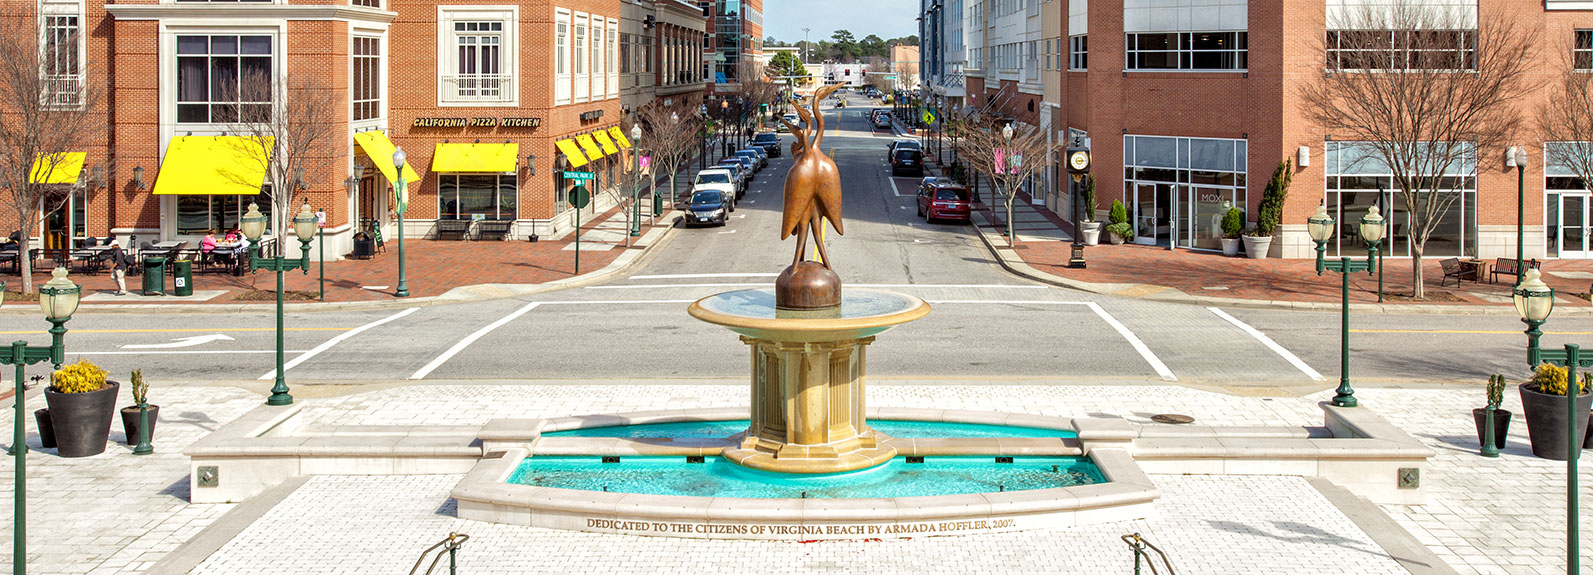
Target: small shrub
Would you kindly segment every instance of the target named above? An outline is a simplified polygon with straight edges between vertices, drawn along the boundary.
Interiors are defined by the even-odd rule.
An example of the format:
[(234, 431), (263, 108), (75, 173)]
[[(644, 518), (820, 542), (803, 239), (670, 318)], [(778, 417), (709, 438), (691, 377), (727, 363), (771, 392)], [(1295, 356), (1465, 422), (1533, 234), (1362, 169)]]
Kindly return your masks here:
[(1095, 221), (1096, 214), (1098, 207), (1094, 177), (1087, 175), (1084, 180), (1082, 196), (1084, 213), (1082, 221), (1091, 222)]
[(107, 372), (85, 359), (81, 359), (76, 363), (65, 366), (52, 374), (52, 387), (56, 392), (72, 394), (79, 393), (86, 393), (101, 390), (106, 384)]
[(144, 380), (140, 370), (132, 370), (130, 377), (130, 384), (133, 400), (135, 404), (144, 404), (147, 399), (148, 384)]
[(1221, 227), (1224, 237), (1228, 239), (1238, 239), (1244, 227), (1244, 216), (1243, 211), (1237, 208), (1230, 208), (1224, 215), (1221, 223)]
[(1121, 200), (1114, 200), (1109, 211), (1109, 222), (1112, 224), (1126, 224), (1128, 220), (1126, 209)]
[[(1539, 365), (1529, 383), (1529, 387), (1537, 392), (1552, 395), (1566, 395), (1568, 386), (1568, 371), (1564, 368), (1546, 363)], [(1579, 384), (1579, 395), (1586, 394), (1590, 384), (1593, 380), (1593, 374), (1584, 373)]]
[(1107, 225), (1104, 229), (1109, 233), (1115, 234), (1129, 240), (1133, 239), (1134, 235), (1134, 229), (1126, 222), (1118, 222)]
[(1273, 235), (1276, 227), (1280, 221), (1284, 205), (1292, 179), (1292, 164), (1291, 160), (1286, 159), (1279, 164), (1265, 188), (1259, 208), (1255, 234), (1245, 234), (1257, 237), (1262, 236), (1269, 237)]
[(1487, 403), (1488, 407), (1499, 408), (1502, 404), (1504, 389), (1506, 385), (1504, 376), (1499, 374), (1492, 374), (1489, 379), (1486, 390)]

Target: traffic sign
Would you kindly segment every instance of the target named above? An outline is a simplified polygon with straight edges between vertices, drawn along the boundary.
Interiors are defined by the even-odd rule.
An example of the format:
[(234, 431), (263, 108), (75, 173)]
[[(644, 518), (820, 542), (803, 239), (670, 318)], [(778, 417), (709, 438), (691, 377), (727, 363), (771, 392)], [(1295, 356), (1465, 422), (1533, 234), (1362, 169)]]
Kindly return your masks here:
[(573, 207), (577, 209), (584, 209), (590, 203), (591, 195), (587, 188), (582, 185), (578, 185), (569, 191), (568, 196), (568, 203)]
[(565, 179), (578, 180), (578, 181), (591, 180), (595, 178), (595, 174), (593, 172), (571, 171), (564, 171), (563, 176)]
[(921, 118), (925, 124), (933, 124), (936, 118), (935, 114), (931, 111), (926, 109), (923, 113)]

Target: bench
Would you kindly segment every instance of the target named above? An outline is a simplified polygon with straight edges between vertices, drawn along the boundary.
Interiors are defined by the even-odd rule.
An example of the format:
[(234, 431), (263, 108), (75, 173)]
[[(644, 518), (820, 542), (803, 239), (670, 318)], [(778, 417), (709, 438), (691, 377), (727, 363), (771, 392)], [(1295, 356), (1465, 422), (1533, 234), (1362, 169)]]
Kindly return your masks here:
[(1460, 258), (1449, 258), (1440, 261), (1443, 273), (1440, 284), (1441, 287), (1448, 279), (1453, 278), (1457, 280), (1457, 285), (1464, 279), (1477, 280), (1476, 274), (1476, 270), (1462, 265)]
[(477, 240), (492, 239), (501, 241), (506, 239), (510, 235), (514, 220), (482, 220), (477, 224), (476, 237)]
[[(1516, 276), (1518, 272), (1517, 265), (1517, 261), (1513, 258), (1497, 258), (1493, 268), (1490, 273), (1490, 283), (1496, 283), (1498, 275)], [(1529, 269), (1539, 269), (1541, 264), (1537, 259), (1531, 259), (1522, 261)]]
[(469, 229), (472, 223), (470, 220), (448, 219), (439, 219), (437, 222), (437, 240), (449, 239), (468, 240)]

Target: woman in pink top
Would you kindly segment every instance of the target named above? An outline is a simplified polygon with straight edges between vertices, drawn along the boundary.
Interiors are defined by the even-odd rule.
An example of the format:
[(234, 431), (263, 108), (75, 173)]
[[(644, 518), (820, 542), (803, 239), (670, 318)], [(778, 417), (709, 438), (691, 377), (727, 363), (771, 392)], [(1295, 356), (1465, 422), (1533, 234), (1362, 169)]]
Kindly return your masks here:
[(207, 230), (207, 233), (200, 242), (200, 247), (202, 254), (208, 255), (214, 250), (218, 243), (217, 239), (214, 236), (214, 230)]

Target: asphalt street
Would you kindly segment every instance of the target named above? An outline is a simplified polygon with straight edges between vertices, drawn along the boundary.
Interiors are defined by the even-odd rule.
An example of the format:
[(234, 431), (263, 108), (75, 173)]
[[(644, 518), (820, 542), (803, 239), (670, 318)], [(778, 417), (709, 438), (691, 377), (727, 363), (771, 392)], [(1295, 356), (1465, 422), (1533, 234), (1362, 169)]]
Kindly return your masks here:
[[(1330, 313), (1211, 308), (1090, 294), (1028, 282), (999, 268), (967, 225), (924, 223), (913, 205), (916, 178), (890, 178), (885, 152), (892, 135), (871, 128), (863, 99), (854, 99), (850, 108), (826, 111), (831, 130), (822, 144), (843, 172), (845, 235), (827, 234), (827, 249), (846, 285), (882, 287), (922, 297), (934, 307), (929, 317), (883, 334), (869, 350), (870, 375), (878, 379), (979, 381), (1011, 378), (1031, 382), (1177, 382), (1190, 385), (1300, 389), (1332, 387), (1339, 376), (1339, 315)], [(788, 150), (760, 173), (726, 226), (684, 229), (644, 267), (611, 283), (514, 299), (373, 311), (331, 311), (288, 314), (285, 343), (290, 385), (345, 384), (402, 380), (639, 379), (688, 382), (746, 377), (746, 348), (727, 330), (696, 321), (685, 313), (688, 302), (722, 291), (772, 285), (774, 276), (792, 259), (795, 239), (777, 239), (784, 172), (792, 165)], [(264, 307), (247, 313), (97, 313), (86, 307), (69, 323), (68, 356), (91, 358), (117, 377), (136, 367), (157, 381), (194, 383), (268, 379), (274, 367), (274, 315)], [(1525, 362), (1520, 322), (1508, 316), (1353, 315), (1351, 375), (1359, 382), (1482, 383), (1489, 372), (1523, 375)], [(1572, 318), (1551, 321), (1546, 345), (1587, 339), (1593, 332), (1593, 320)], [(13, 314), (4, 335), (37, 343), (47, 341), (43, 325)]]

